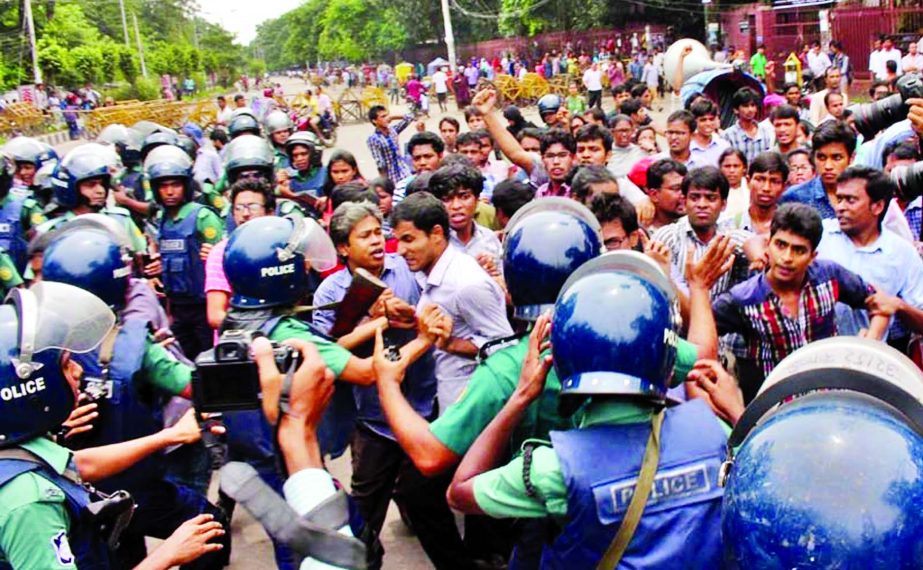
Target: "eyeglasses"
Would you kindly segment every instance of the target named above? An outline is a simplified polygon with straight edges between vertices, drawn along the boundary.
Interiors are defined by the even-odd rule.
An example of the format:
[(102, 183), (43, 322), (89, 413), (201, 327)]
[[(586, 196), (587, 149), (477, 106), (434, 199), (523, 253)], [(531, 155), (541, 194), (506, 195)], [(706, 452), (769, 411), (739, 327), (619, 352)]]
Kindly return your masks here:
[(627, 235), (623, 237), (611, 237), (604, 240), (604, 245), (608, 251), (618, 250), (622, 248), (623, 244), (627, 243), (629, 239)]
[(236, 204), (234, 207), (234, 213), (241, 213), (248, 212), (251, 214), (259, 214), (264, 213), (266, 208), (265, 204), (261, 203), (246, 203), (242, 204)]

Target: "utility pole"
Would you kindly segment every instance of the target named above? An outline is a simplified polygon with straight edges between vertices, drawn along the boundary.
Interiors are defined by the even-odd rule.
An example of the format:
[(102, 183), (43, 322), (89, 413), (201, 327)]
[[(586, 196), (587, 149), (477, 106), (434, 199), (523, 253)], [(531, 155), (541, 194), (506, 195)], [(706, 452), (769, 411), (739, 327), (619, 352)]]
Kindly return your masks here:
[(141, 39), (137, 21), (136, 13), (132, 13), (137, 45), (139, 56), (139, 60), (141, 68), (142, 76), (147, 78), (147, 72), (144, 57), (144, 53)]
[(39, 66), (33, 18), (31, 4), (31, 0), (24, 0), (24, 22), (27, 28), (27, 32), (32, 58), (34, 82), (36, 84), (42, 83), (41, 71)]
[(119, 0), (120, 11), (122, 24), (123, 25), (124, 41), (126, 46), (130, 46), (130, 40), (127, 25), (126, 13), (125, 11), (124, 0)]
[(448, 0), (441, 0), (441, 5), (443, 16), (445, 32), (445, 40), (447, 48), (447, 53), (451, 71), (454, 76), (457, 71), (456, 66), (457, 59), (455, 49), (455, 42)]

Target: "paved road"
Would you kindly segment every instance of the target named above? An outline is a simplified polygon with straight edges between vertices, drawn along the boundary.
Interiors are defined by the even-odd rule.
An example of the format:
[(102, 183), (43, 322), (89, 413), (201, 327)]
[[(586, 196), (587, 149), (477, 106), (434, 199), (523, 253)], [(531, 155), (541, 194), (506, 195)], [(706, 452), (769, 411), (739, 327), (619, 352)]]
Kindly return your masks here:
[[(236, 509), (233, 522), (233, 549), (230, 568), (237, 570), (269, 569), (274, 567), (271, 544), (260, 526), (241, 509)], [(396, 508), (392, 502), (381, 536), (386, 553), (384, 563), (385, 570), (424, 569), (432, 567), (418, 543), (401, 521)], [(373, 130), (369, 122), (342, 125), (339, 129), (337, 147), (351, 151), (356, 157), (362, 174), (367, 180), (377, 176), (377, 170), (365, 142)], [(329, 471), (345, 485), (349, 487), (351, 468), (348, 454), (328, 464)], [(285, 94), (294, 94), (307, 87), (301, 80), (281, 79)], [(438, 132), (438, 122), (443, 116), (436, 107), (425, 121), (428, 130)], [(449, 102), (450, 111), (446, 114), (456, 117), (464, 125), (463, 114), (457, 110), (454, 102)], [(527, 119), (539, 124), (541, 123), (534, 107), (523, 112)], [(77, 141), (60, 144), (57, 149), (61, 154), (84, 142)], [(401, 136), (401, 143), (406, 142), (415, 131), (411, 125)], [(666, 111), (654, 113), (654, 119), (663, 122)], [(611, 98), (606, 98), (604, 106), (608, 111), (612, 106)], [(406, 106), (400, 105), (391, 112), (406, 112)], [(218, 492), (213, 488), (211, 495), (215, 500)], [(152, 539), (151, 546), (156, 545), (157, 541)]]

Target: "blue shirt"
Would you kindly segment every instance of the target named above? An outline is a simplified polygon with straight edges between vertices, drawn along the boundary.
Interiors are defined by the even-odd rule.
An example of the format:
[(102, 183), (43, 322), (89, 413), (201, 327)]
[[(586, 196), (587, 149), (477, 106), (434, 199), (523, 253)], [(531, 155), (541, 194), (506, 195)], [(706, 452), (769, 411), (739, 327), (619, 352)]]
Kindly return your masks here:
[(789, 188), (783, 193), (779, 200), (779, 204), (790, 203), (802, 203), (814, 207), (818, 212), (822, 219), (835, 219), (836, 216), (834, 208), (829, 199), (823, 185), (821, 178), (818, 176), (808, 181)]
[[(433, 353), (431, 349), (408, 368), (403, 385), (403, 389), (411, 406), (425, 419), (431, 416), (436, 393)], [(395, 254), (385, 254), (384, 271), (380, 277), (398, 297), (414, 307), (419, 300), (421, 292), (415, 276), (408, 268), (403, 258)], [(376, 385), (368, 386), (353, 386), (359, 421), (374, 432), (393, 440), (394, 436), (381, 409)], [(344, 268), (326, 278), (320, 285), (314, 295), (315, 305), (322, 305), (343, 300), (354, 278), (348, 269)], [(336, 310), (315, 310), (313, 314), (313, 324), (325, 333), (330, 333), (336, 318)], [(417, 336), (414, 330), (390, 329), (385, 332), (386, 341), (391, 341), (401, 346)], [(353, 351), (365, 356), (371, 355), (371, 342)]]
[(904, 211), (905, 216), (913, 236), (915, 240), (920, 241), (921, 235), (921, 218), (923, 218), (923, 197), (917, 197), (908, 205)]
[(865, 142), (860, 145), (857, 151), (853, 163), (857, 165), (863, 165), (874, 168), (882, 169), (884, 165), (884, 158), (882, 155), (886, 147), (893, 142), (900, 140), (905, 140), (914, 136), (914, 132), (908, 119), (893, 124), (873, 139)]
[[(879, 238), (870, 245), (859, 247), (841, 230), (838, 221), (834, 220), (824, 220), (824, 234), (818, 249), (818, 258), (834, 261), (858, 275), (886, 294), (899, 297), (912, 306), (923, 309), (923, 261), (913, 246), (886, 228), (882, 228)], [(856, 334), (860, 328), (867, 326), (867, 316), (864, 310), (850, 311), (838, 307), (838, 325), (843, 334)], [(895, 319), (890, 329), (890, 334), (896, 337), (906, 336), (906, 332)]]

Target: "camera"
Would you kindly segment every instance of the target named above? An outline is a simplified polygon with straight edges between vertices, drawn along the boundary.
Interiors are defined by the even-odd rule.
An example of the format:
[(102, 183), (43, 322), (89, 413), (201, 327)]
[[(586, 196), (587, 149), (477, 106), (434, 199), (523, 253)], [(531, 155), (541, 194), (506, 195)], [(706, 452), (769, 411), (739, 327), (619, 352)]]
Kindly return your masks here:
[(890, 177), (892, 181), (896, 184), (898, 193), (902, 199), (908, 202), (912, 201), (923, 193), (923, 161), (918, 161), (911, 165), (903, 165), (894, 167), (891, 172)]
[[(263, 335), (257, 331), (229, 330), (222, 333), (214, 348), (201, 353), (195, 360), (196, 370), (192, 380), (192, 395), (195, 409), (201, 413), (212, 413), (228, 411), (258, 409), (261, 405), (261, 391), (258, 367), (251, 354), (250, 345), (255, 338)], [(274, 356), (277, 367), (284, 373), (298, 367), (301, 353), (289, 346), (272, 343)]]
[(875, 102), (851, 106), (855, 119), (855, 128), (867, 140), (871, 140), (882, 130), (897, 122), (907, 118), (909, 107), (905, 104), (906, 99), (923, 97), (923, 78), (918, 74), (911, 73), (903, 76), (897, 81), (896, 86), (899, 92)]

